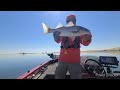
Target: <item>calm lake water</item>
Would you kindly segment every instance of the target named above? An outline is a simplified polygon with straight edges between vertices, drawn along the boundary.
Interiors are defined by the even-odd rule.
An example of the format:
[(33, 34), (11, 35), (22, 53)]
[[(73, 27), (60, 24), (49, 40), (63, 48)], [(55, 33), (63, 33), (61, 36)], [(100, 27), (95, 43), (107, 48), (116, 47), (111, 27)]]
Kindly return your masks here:
[[(0, 55), (0, 79), (15, 79), (24, 73), (38, 65), (45, 62), (49, 60), (51, 60), (51, 58), (45, 54), (24, 54), (26, 55), (18, 54), (10, 54), (12, 55), (8, 54), (10, 55)], [(120, 61), (120, 52), (112, 52), (108, 53), (104, 52), (81, 52), (81, 56), (87, 56), (85, 55), (94, 56), (116, 56), (119, 61)], [(115, 69), (116, 70), (120, 70), (120, 66), (119, 68)]]

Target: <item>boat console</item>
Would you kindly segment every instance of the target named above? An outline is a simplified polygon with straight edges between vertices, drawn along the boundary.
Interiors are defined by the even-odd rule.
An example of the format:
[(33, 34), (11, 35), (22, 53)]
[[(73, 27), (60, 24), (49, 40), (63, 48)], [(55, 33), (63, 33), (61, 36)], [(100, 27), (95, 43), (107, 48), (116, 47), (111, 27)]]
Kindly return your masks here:
[[(114, 78), (118, 77), (120, 80), (120, 71), (115, 71), (113, 72), (111, 68), (118, 68), (119, 64), (119, 62), (116, 57), (112, 56), (99, 56), (99, 59), (97, 60), (89, 59), (85, 60), (85, 65), (84, 66), (86, 70), (89, 74), (95, 76), (93, 77), (104, 78)], [(95, 62), (91, 64), (90, 62)], [(116, 73), (118, 74), (115, 74)]]

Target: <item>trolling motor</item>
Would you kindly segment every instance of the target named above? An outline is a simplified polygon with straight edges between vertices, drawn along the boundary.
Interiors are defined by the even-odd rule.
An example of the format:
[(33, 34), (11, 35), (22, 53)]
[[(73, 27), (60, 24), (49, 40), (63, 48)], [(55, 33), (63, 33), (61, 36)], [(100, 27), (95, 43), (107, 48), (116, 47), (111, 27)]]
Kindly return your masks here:
[(52, 53), (48, 53), (47, 55), (54, 60), (58, 59), (59, 55), (56, 55)]
[(53, 53), (49, 54), (50, 53), (46, 54), (51, 58), (53, 59), (54, 57)]

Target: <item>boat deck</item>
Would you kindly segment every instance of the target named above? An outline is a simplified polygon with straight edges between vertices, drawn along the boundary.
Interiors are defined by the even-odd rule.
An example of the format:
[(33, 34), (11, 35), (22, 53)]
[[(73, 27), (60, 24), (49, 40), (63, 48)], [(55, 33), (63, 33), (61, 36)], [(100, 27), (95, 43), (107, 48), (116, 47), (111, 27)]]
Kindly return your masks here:
[[(55, 77), (55, 71), (58, 64), (59, 63), (54, 63), (56, 64), (49, 65), (44, 73), (41, 75), (41, 73), (37, 75), (35, 75), (37, 76), (32, 79), (54, 79)], [(68, 71), (66, 75), (69, 75), (69, 73)]]
[(42, 79), (46, 77), (46, 75), (53, 75), (51, 76), (55, 75), (55, 70), (58, 64), (59, 63), (55, 63), (55, 64), (50, 65), (46, 68), (48, 69), (37, 79)]
[[(55, 63), (48, 66), (47, 66), (46, 71), (43, 74), (40, 73), (40, 74), (36, 75), (36, 77), (34, 79), (54, 79), (55, 78), (55, 71), (58, 64), (58, 63)], [(81, 66), (84, 62), (85, 60), (88, 59), (88, 57), (81, 57)], [(66, 77), (68, 79), (71, 77), (69, 76), (69, 72), (67, 72)], [(95, 58), (97, 59), (96, 57), (91, 57), (91, 58), (94, 58), (95, 59)], [(83, 74), (85, 76), (85, 73)], [(89, 57), (90, 58), (90, 57)], [(90, 77), (91, 77), (91, 76)]]

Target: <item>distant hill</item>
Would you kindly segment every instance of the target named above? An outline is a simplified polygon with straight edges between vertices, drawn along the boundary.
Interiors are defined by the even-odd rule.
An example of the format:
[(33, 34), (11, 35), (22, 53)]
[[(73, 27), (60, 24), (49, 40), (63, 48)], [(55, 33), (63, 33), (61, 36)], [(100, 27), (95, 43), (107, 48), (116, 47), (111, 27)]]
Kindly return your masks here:
[(91, 50), (81, 51), (84, 52), (96, 52), (109, 51), (120, 51), (120, 47), (117, 47), (108, 49), (100, 50)]
[(105, 49), (108, 51), (120, 51), (120, 47), (115, 47), (117, 48)]

